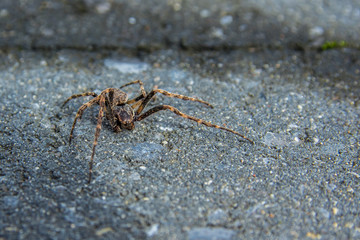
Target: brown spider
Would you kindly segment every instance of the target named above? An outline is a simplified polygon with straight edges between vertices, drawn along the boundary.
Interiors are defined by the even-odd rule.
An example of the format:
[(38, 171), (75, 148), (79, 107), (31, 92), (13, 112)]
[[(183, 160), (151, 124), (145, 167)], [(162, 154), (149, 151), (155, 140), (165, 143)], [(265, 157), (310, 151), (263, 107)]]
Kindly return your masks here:
[(122, 129), (126, 129), (131, 130), (135, 128), (134, 122), (143, 120), (144, 119), (152, 114), (162, 110), (169, 110), (182, 117), (191, 120), (209, 127), (212, 127), (227, 131), (242, 137), (254, 145), (254, 142), (245, 136), (228, 128), (222, 127), (211, 123), (188, 115), (181, 112), (177, 109), (168, 105), (162, 105), (156, 106), (143, 113), (142, 112), (149, 102), (154, 96), (156, 93), (160, 93), (166, 96), (170, 97), (199, 102), (207, 105), (213, 108), (213, 106), (209, 103), (196, 98), (188, 97), (183, 95), (171, 93), (167, 91), (159, 89), (155, 86), (147, 95), (146, 93), (143, 84), (140, 80), (138, 80), (127, 83), (119, 88), (134, 84), (139, 84), (141, 92), (141, 95), (129, 100), (128, 99), (128, 95), (120, 89), (112, 88), (108, 88), (104, 90), (98, 95), (93, 92), (88, 92), (80, 94), (76, 94), (71, 96), (64, 102), (63, 106), (72, 99), (85, 96), (93, 96), (94, 98), (81, 106), (78, 110), (73, 123), (69, 139), (69, 145), (71, 142), (75, 125), (79, 118), (80, 120), (85, 109), (95, 104), (99, 104), (100, 106), (97, 122), (94, 141), (92, 151), (91, 160), (89, 164), (89, 177), (88, 182), (91, 183), (92, 173), (93, 161), (98, 138), (100, 134), (104, 112), (105, 110), (105, 115), (114, 131), (118, 133)]

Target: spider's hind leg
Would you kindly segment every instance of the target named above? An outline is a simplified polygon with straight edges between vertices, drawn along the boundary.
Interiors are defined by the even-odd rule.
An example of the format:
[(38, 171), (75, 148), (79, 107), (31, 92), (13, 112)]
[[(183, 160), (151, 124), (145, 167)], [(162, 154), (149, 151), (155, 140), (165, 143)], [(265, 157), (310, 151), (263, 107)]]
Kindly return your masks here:
[(208, 127), (211, 127), (227, 131), (237, 135), (248, 141), (252, 144), (255, 144), (252, 140), (245, 136), (231, 129), (219, 126), (195, 117), (183, 113), (174, 107), (167, 105), (160, 105), (150, 109), (146, 112), (136, 117), (136, 121), (140, 121), (153, 114), (159, 111), (165, 110), (169, 110), (178, 115), (182, 117), (196, 122), (200, 124), (202, 124)]

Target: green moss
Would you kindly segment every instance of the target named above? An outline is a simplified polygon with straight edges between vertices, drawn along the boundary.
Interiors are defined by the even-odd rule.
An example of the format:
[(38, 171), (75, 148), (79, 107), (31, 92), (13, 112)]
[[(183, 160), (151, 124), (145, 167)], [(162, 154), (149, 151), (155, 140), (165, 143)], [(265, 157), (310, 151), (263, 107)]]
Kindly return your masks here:
[(347, 46), (347, 43), (344, 41), (329, 41), (325, 42), (321, 47), (323, 51), (335, 48), (342, 48)]

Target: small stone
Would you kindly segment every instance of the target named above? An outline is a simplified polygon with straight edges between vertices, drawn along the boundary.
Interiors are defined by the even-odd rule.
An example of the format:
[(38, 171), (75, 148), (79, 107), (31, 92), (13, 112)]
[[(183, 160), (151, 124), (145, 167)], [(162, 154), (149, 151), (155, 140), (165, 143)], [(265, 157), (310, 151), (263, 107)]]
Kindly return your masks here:
[(228, 25), (232, 23), (233, 21), (233, 17), (230, 15), (225, 15), (227, 16), (223, 16), (220, 20), (220, 24), (223, 25)]
[(213, 225), (217, 225), (226, 222), (227, 218), (227, 214), (222, 209), (218, 209), (216, 210), (208, 216), (208, 220), (209, 224)]
[(108, 12), (108, 10), (109, 12), (111, 8), (111, 4), (108, 2), (104, 2), (102, 3), (101, 3), (97, 5), (96, 6), (96, 11), (100, 14), (104, 14)]
[(268, 146), (275, 146), (280, 147), (288, 145), (290, 143), (286, 140), (287, 139), (279, 134), (274, 133), (270, 132), (267, 132), (264, 138), (264, 144)]
[(331, 215), (330, 212), (323, 208), (319, 208), (318, 211), (320, 215), (321, 216), (325, 219), (330, 219)]
[(225, 240), (232, 239), (236, 232), (232, 230), (230, 230), (223, 228), (192, 228), (188, 233), (188, 239), (191, 240)]
[(4, 205), (8, 208), (16, 208), (19, 202), (19, 198), (16, 196), (5, 196), (4, 198), (3, 196), (3, 201)]
[(136, 24), (136, 18), (132, 17), (131, 16), (128, 20), (129, 24), (133, 25)]
[(200, 15), (202, 18), (206, 18), (210, 16), (211, 12), (209, 10), (205, 9), (204, 9), (200, 11)]
[(155, 224), (151, 226), (150, 227), (146, 232), (147, 236), (150, 237), (155, 236), (158, 231), (159, 225), (157, 224)]
[(316, 38), (324, 34), (324, 30), (323, 28), (319, 26), (314, 26), (316, 27), (311, 28), (309, 32), (310, 37), (312, 38)]
[(3, 18), (10, 16), (9, 15), (9, 13), (7, 9), (1, 9), (0, 12), (0, 17)]
[(112, 59), (105, 59), (104, 61), (104, 65), (110, 69), (114, 69), (120, 72), (125, 73), (140, 73), (148, 69), (149, 67), (150, 66), (146, 63), (138, 61), (132, 60), (124, 60), (124, 61)]
[(136, 172), (132, 173), (129, 177), (129, 181), (130, 180), (136, 181), (141, 180), (141, 176), (140, 175), (138, 172)]

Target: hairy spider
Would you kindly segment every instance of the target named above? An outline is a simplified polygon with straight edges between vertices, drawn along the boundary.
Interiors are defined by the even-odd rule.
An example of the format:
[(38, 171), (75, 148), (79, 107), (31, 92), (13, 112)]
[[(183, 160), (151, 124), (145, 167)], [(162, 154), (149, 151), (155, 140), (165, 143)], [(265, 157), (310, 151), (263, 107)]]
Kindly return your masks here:
[[(93, 96), (94, 98), (81, 106), (78, 110), (71, 128), (69, 143), (70, 144), (73, 137), (73, 133), (77, 120), (82, 118), (83, 111), (95, 104), (100, 105), (92, 151), (91, 159), (89, 165), (89, 177), (88, 182), (91, 182), (92, 175), (93, 161), (96, 147), (101, 130), (103, 117), (105, 111), (105, 116), (109, 121), (112, 128), (116, 133), (123, 129), (133, 130), (135, 126), (133, 122), (140, 121), (157, 112), (163, 110), (169, 110), (178, 115), (184, 118), (189, 119), (203, 125), (216, 128), (230, 132), (239, 136), (253, 144), (255, 143), (247, 137), (231, 129), (219, 126), (183, 113), (171, 106), (167, 105), (159, 105), (154, 107), (143, 113), (142, 112), (149, 102), (154, 96), (156, 93), (160, 93), (168, 97), (177, 98), (184, 100), (188, 100), (202, 103), (213, 108), (211, 104), (202, 100), (178, 94), (171, 93), (167, 91), (159, 89), (155, 86), (147, 95), (143, 84), (139, 79), (128, 83), (118, 88), (108, 88), (104, 90), (98, 95), (93, 92), (88, 92), (80, 94), (76, 94), (71, 96), (64, 102), (63, 106), (72, 99), (87, 96)], [(120, 89), (131, 84), (139, 84), (141, 92), (141, 95), (129, 100), (126, 93)]]

